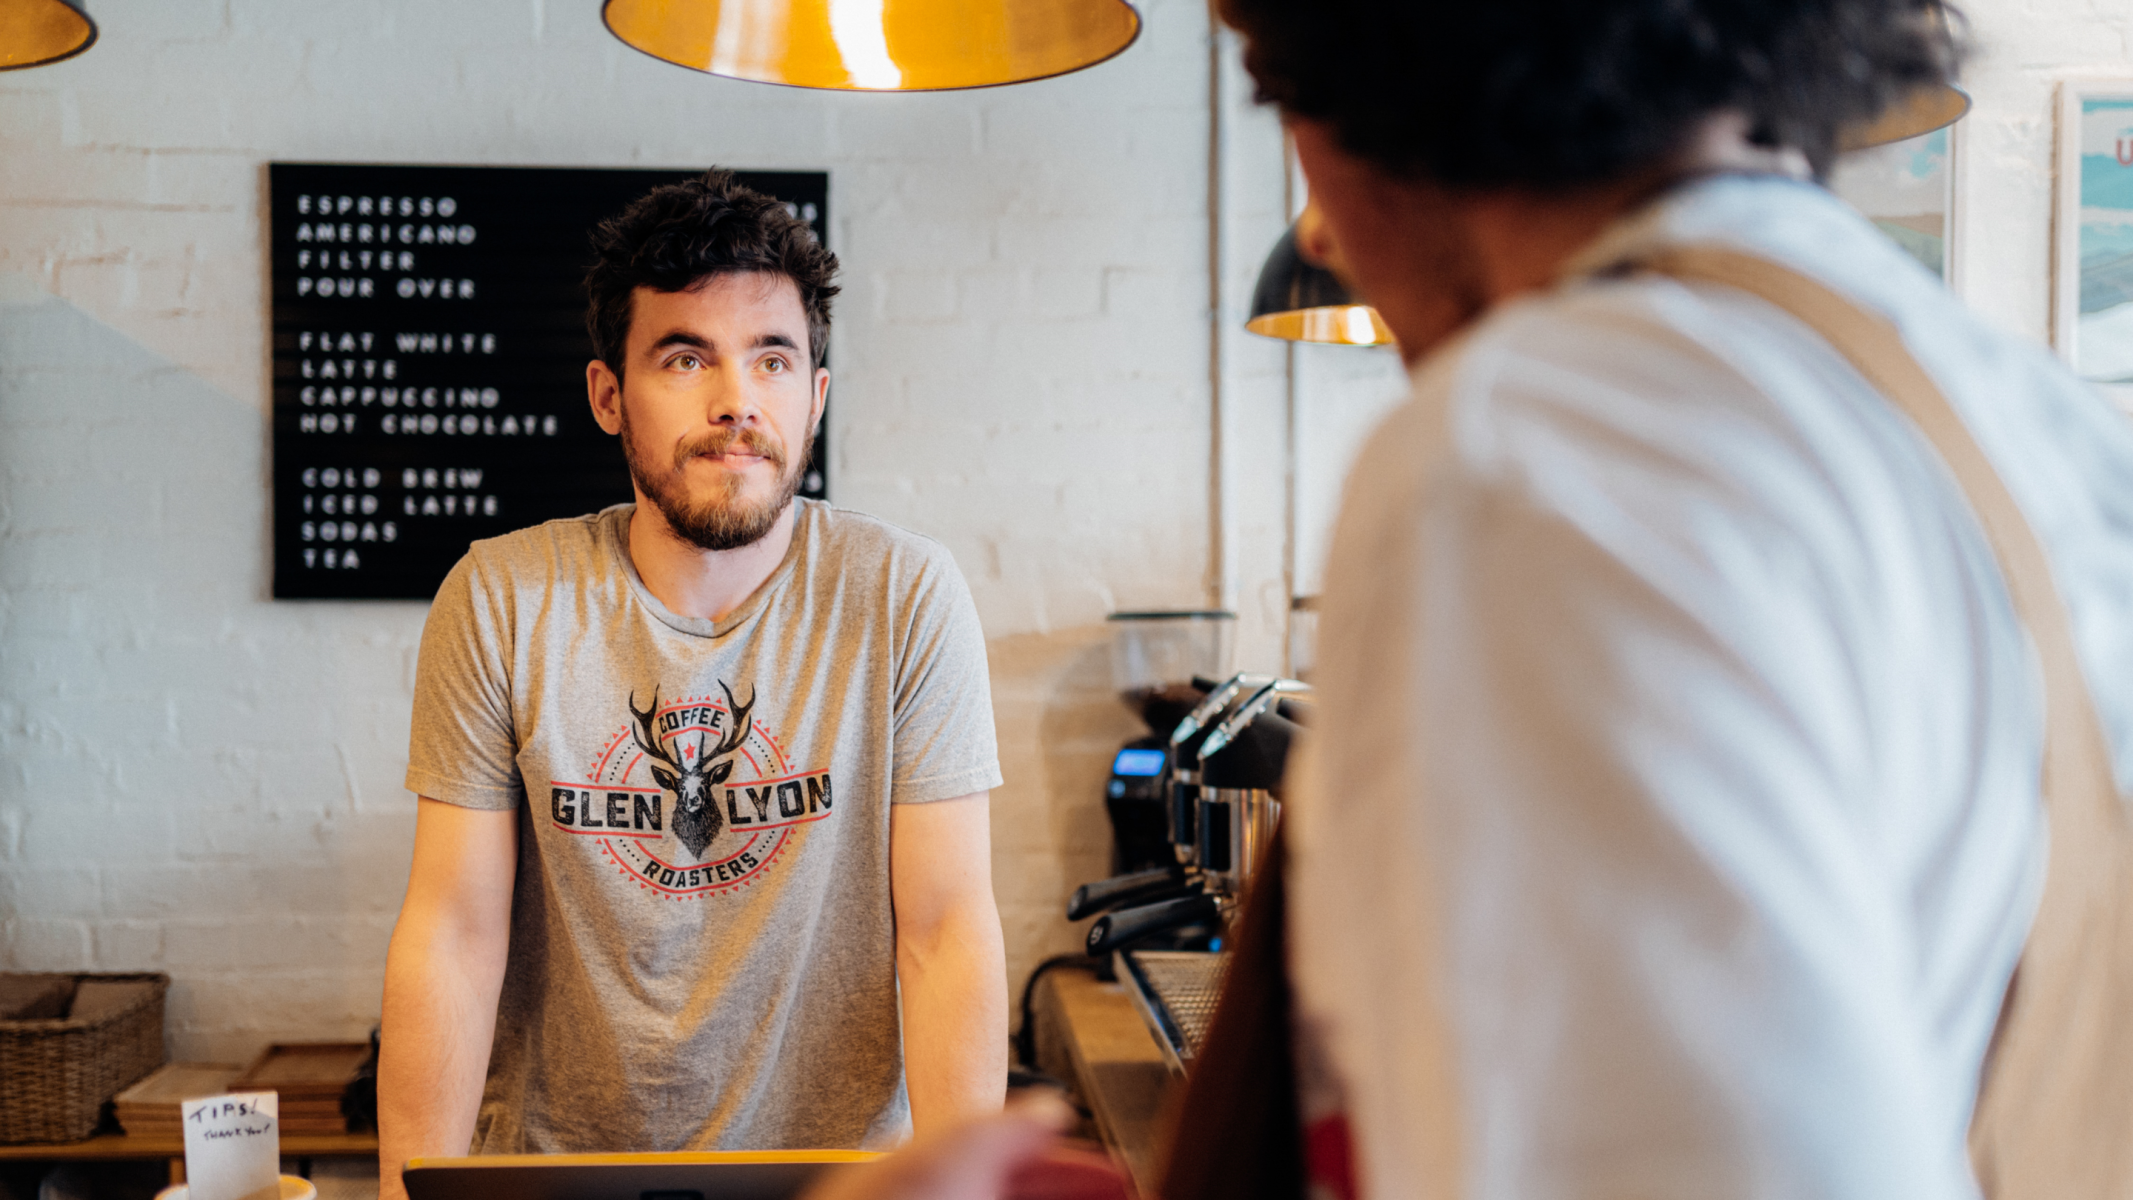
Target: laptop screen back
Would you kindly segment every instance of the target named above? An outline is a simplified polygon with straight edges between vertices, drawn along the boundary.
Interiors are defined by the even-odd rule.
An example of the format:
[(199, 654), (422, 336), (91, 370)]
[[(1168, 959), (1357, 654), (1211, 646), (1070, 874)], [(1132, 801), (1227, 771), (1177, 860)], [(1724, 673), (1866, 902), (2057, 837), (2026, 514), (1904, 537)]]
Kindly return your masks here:
[(664, 1154), (528, 1155), (412, 1159), (402, 1175), (411, 1200), (792, 1200), (820, 1173), (840, 1165), (871, 1160), (876, 1154), (854, 1151), (805, 1151), (797, 1152), (712, 1152)]

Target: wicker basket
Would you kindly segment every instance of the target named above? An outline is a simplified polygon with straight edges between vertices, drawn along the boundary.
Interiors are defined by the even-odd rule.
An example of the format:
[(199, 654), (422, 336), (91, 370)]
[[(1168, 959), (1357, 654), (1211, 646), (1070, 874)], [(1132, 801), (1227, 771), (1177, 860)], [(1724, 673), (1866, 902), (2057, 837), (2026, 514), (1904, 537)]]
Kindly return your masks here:
[(163, 1021), (168, 979), (167, 974), (83, 974), (76, 983), (139, 983), (112, 1003), (87, 1014), (55, 1019), (0, 1020), (0, 1143), (73, 1141), (89, 1137), (97, 1126), (103, 1104), (164, 1063)]

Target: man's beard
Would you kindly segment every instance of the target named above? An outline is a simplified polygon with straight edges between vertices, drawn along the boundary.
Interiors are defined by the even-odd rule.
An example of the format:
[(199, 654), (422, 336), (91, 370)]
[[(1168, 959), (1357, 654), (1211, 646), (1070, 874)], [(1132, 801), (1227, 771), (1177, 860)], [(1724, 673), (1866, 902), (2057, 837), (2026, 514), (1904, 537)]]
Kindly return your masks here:
[[(650, 471), (632, 436), (625, 408), (620, 433), (626, 463), (638, 490), (656, 506), (675, 535), (703, 550), (724, 551), (751, 545), (768, 534), (798, 492), (800, 479), (812, 449), (813, 433), (810, 429), (798, 456), (789, 462), (777, 441), (755, 428), (720, 428), (677, 446), (669, 472)], [(715, 495), (691, 503), (684, 474), (689, 460), (700, 455), (718, 456), (737, 445), (767, 461), (779, 474), (771, 497), (757, 504), (740, 499), (745, 482), (739, 472), (726, 473), (715, 485)]]

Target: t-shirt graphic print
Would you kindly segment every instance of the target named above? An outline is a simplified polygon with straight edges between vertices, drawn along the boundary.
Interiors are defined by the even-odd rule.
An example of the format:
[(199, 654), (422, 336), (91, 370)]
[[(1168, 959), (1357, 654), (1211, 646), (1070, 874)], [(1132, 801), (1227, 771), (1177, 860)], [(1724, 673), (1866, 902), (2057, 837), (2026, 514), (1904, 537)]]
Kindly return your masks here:
[(418, 795), (462, 807), (517, 814), (518, 844), (509, 948), (474, 1149), (479, 1154), (888, 1147), (907, 1133), (888, 854), (892, 807), (976, 794), (999, 784), (983, 635), (960, 571), (940, 544), (863, 515), (796, 500), (793, 545), (773, 575), (733, 613), (714, 621), (676, 615), (645, 587), (628, 555), (629, 506), (475, 543), (441, 588), (423, 631), (406, 784)]
[(834, 791), (829, 770), (798, 768), (765, 725), (754, 720), (756, 695), (738, 703), (730, 686), (720, 681), (723, 699), (688, 695), (662, 706), (656, 687), (649, 705), (640, 711), (631, 697), (629, 721), (611, 737), (588, 766), (585, 779), (551, 781), (549, 815), (561, 830), (589, 838), (637, 886), (681, 900), (700, 899), (750, 884), (777, 861), (799, 826), (826, 819), (833, 812)]

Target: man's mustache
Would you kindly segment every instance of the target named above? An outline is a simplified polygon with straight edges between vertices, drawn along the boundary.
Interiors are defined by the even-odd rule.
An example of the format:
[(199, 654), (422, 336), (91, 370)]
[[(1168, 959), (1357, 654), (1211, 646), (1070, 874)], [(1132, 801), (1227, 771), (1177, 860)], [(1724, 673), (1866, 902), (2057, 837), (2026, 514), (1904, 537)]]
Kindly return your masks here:
[(762, 458), (781, 471), (787, 460), (781, 444), (769, 435), (757, 429), (745, 427), (736, 429), (716, 429), (700, 437), (683, 443), (676, 448), (675, 469), (682, 469), (690, 459), (700, 456), (716, 457), (726, 454), (738, 444), (744, 451)]

